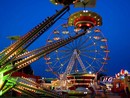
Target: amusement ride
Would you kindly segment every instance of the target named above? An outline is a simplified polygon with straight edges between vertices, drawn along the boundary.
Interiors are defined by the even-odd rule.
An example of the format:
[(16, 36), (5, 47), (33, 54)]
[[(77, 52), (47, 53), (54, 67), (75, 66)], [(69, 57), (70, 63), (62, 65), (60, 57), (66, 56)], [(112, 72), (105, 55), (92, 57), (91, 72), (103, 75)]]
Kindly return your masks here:
[[(72, 4), (76, 7), (94, 7), (96, 3), (96, 0), (51, 0), (52, 3), (56, 5), (59, 4), (63, 5), (64, 7), (53, 15), (49, 17), (35, 27), (30, 31), (28, 32), (23, 36), (18, 39), (18, 40), (2, 51), (0, 53), (0, 95), (2, 96), (3, 95), (11, 89), (17, 92), (22, 93), (31, 97), (38, 97), (38, 96), (43, 94), (50, 97), (59, 98), (63, 97), (61, 94), (56, 92), (55, 90), (53, 91), (41, 86), (40, 84), (35, 81), (29, 78), (22, 76), (15, 77), (11, 74), (13, 74), (19, 70), (24, 68), (30, 64), (34, 62), (43, 57), (46, 61), (46, 63), (48, 67), (47, 71), (49, 71), (56, 75), (60, 84), (61, 85), (57, 85), (63, 89), (71, 90), (75, 85), (75, 87), (84, 86), (88, 87), (90, 83), (94, 83), (96, 76), (99, 72), (103, 70), (104, 65), (107, 64), (109, 49), (108, 51), (107, 41), (100, 29), (98, 27), (102, 25), (102, 20), (101, 16), (94, 12), (86, 10), (79, 11), (70, 15), (67, 22), (63, 24), (62, 24), (53, 31), (47, 39), (46, 44), (46, 45), (40, 48), (30, 51), (24, 51), (28, 47), (37, 39), (44, 33), (56, 22), (67, 12), (70, 10), (70, 5), (73, 5)], [(62, 84), (66, 82), (69, 82), (67, 88), (64, 88)]]

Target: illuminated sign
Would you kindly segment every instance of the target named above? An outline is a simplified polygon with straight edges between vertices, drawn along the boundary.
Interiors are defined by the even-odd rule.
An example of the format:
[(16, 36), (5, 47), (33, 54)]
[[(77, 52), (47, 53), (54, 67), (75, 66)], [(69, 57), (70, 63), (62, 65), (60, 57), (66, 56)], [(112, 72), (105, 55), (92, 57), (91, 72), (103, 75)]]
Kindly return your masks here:
[(107, 83), (105, 82), (109, 83), (113, 82), (113, 80), (115, 78), (107, 76), (103, 76), (102, 78), (101, 76), (101, 81), (105, 83)]

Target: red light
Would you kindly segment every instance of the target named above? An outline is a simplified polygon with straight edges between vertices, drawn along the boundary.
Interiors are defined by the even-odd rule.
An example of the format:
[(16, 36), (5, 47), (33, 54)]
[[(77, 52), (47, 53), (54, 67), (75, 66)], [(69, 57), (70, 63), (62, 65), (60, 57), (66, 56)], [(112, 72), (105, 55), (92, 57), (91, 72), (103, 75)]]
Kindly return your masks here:
[(85, 25), (89, 27), (92, 25), (88, 23)]
[(81, 27), (82, 25), (83, 24), (79, 24), (78, 27)]

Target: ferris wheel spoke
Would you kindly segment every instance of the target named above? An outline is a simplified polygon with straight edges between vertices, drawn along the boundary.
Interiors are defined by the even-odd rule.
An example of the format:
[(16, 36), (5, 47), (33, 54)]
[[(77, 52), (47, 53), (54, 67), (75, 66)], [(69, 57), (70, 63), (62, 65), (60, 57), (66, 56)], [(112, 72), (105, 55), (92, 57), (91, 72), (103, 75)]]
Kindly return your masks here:
[(87, 70), (92, 66), (87, 66), (86, 69)]
[(80, 41), (82, 37), (82, 35), (79, 39), (75, 40), (75, 45), (78, 50), (79, 48), (79, 43), (82, 41)]
[(63, 46), (68, 49), (72, 49), (72, 47), (68, 44), (68, 45)]
[(98, 40), (94, 41), (94, 40), (88, 45), (80, 47), (81, 48), (83, 49), (83, 47), (85, 48), (89, 48), (98, 44), (98, 42), (97, 44)]
[(96, 54), (100, 56), (100, 57), (104, 57), (106, 54), (106, 52), (105, 54), (103, 50), (97, 50)]
[(99, 68), (100, 66), (101, 68), (101, 61), (100, 64), (95, 60), (95, 61)]
[(102, 57), (101, 59), (98, 59), (97, 62), (98, 62), (103, 65), (105, 65), (102, 63), (105, 63), (105, 59), (104, 61)]
[(58, 62), (57, 60), (53, 65), (54, 68)]
[(75, 41), (72, 41), (71, 45), (72, 49), (75, 48)]
[(56, 71), (61, 73), (62, 67), (60, 66)]
[(92, 61), (89, 63), (88, 61), (90, 60), (87, 60), (85, 61), (88, 66), (86, 67), (86, 71), (88, 69), (93, 65), (94, 61), (92, 58)]
[(91, 39), (87, 38), (86, 40), (82, 42), (81, 40), (82, 43), (79, 45), (79, 49), (80, 48)]
[(57, 70), (62, 66), (58, 66), (54, 67), (53, 65), (52, 69), (57, 72)]
[(80, 45), (83, 39), (82, 38), (84, 37), (81, 36), (77, 42), (78, 42), (78, 47), (80, 47)]
[(81, 53), (96, 53), (96, 49), (92, 50), (81, 49), (81, 51), (80, 49)]
[(100, 52), (97, 53), (97, 54), (103, 57), (104, 55)]
[(65, 49), (63, 50), (58, 50), (59, 53), (67, 53), (71, 51), (69, 49)]
[(61, 68), (59, 61), (57, 65), (59, 66), (52, 66), (53, 70), (58, 69), (60, 66)]
[[(79, 46), (80, 47), (85, 44), (90, 40), (92, 40), (92, 36), (95, 34), (93, 32), (90, 36), (89, 34), (83, 35), (87, 38), (86, 39), (85, 41), (82, 41), (80, 40), (81, 45), (80, 43)], [(82, 43), (81, 44), (81, 42), (82, 42)]]
[(86, 49), (91, 47), (97, 44), (93, 42), (89, 44), (90, 45), (79, 47), (82, 49)]
[[(57, 54), (53, 53), (52, 55), (52, 53), (46, 56), (51, 57), (53, 57)], [(55, 50), (54, 52), (56, 52)]]
[(85, 68), (88, 69), (89, 68), (91, 64), (86, 60), (85, 62), (86, 62), (88, 66)]
[(92, 66), (96, 69), (100, 69), (102, 67), (100, 66), (104, 66), (98, 63), (96, 63), (97, 65), (96, 66)]
[(60, 60), (71, 57), (72, 54), (69, 53), (68, 55), (64, 55), (60, 57)]
[[(89, 64), (89, 66), (85, 68), (88, 70), (89, 71), (96, 70), (95, 69), (92, 64)], [(90, 69), (91, 70), (89, 70), (89, 69)]]
[(74, 41), (72, 41), (72, 42), (68, 44), (71, 48), (73, 51), (74, 47)]
[(79, 43), (81, 43), (81, 41), (80, 41), (82, 37), (78, 38), (80, 39), (75, 40), (75, 48), (78, 49), (79, 49)]
[(94, 66), (91, 66), (91, 68), (92, 70), (90, 71), (94, 70), (94, 72), (97, 72), (96, 68), (97, 70), (98, 68)]
[(95, 57), (93, 57), (89, 55), (85, 54), (81, 54), (81, 55), (91, 59), (94, 60)]
[(96, 62), (99, 62), (101, 65), (103, 58), (96, 58)]
[(62, 67), (62, 69), (69, 60), (65, 60), (63, 63), (61, 60), (60, 65)]
[[(87, 52), (91, 53), (91, 52), (96, 54), (94, 55), (98, 55), (102, 57), (104, 56), (104, 54), (100, 52), (103, 52), (96, 49), (94, 50), (90, 51), (92, 50), (88, 51), (85, 52)], [(84, 49), (83, 53), (86, 51)]]
[(63, 63), (64, 65), (68, 63), (66, 62), (69, 62), (69, 59), (65, 60)]
[[(69, 62), (69, 59), (64, 61), (62, 64), (64, 64), (62, 66), (61, 65), (59, 70), (61, 70), (61, 72), (63, 71), (63, 67), (65, 66), (65, 64), (67, 64), (67, 62)], [(65, 68), (64, 69), (65, 69)], [(65, 71), (65, 70), (64, 70)]]

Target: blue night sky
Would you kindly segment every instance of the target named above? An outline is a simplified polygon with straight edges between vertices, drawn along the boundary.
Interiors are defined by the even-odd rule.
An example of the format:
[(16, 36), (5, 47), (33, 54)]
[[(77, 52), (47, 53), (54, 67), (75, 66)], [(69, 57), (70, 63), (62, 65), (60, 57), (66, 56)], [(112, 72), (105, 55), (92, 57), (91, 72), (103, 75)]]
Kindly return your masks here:
[[(103, 19), (103, 24), (101, 27), (101, 29), (105, 37), (108, 38), (108, 47), (110, 51), (109, 56), (111, 58), (108, 62), (108, 63), (105, 67), (107, 70), (106, 74), (109, 75), (114, 75), (119, 72), (121, 68), (129, 70), (130, 71), (130, 20), (130, 0), (97, 0), (97, 3), (95, 8), (87, 8), (85, 9), (90, 10), (95, 12), (101, 15)], [(51, 4), (49, 0), (0, 0), (0, 51), (7, 47), (11, 44), (11, 39), (10, 41), (7, 37), (9, 36), (13, 36), (17, 35), (22, 36), (25, 34), (35, 26), (49, 16), (53, 15), (54, 14), (56, 9), (58, 10), (62, 8), (60, 5), (56, 6), (55, 5)], [(46, 32), (29, 47), (28, 50), (32, 50), (45, 45), (45, 42), (47, 38), (54, 28), (55, 28), (60, 25), (61, 22), (65, 21), (61, 19), (55, 24)], [(32, 66), (35, 75), (38, 75), (46, 77), (50, 77), (53, 75), (50, 73), (48, 73), (44, 71), (47, 67), (43, 58), (41, 58), (41, 59), (33, 63)], [(75, 8), (71, 5), (70, 13), (73, 13), (80, 10), (83, 10), (83, 8)], [(70, 15), (68, 13), (62, 17), (65, 18)]]

